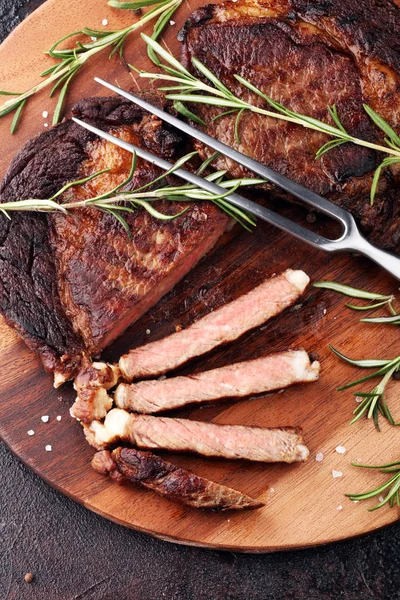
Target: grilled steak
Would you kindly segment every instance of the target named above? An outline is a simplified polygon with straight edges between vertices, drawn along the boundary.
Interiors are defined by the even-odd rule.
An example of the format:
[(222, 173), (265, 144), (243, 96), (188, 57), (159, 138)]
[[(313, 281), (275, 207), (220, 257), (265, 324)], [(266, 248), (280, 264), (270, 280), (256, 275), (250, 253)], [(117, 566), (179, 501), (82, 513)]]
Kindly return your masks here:
[(287, 387), (296, 383), (317, 381), (319, 376), (319, 362), (310, 362), (307, 352), (300, 350), (280, 353), (215, 369), (184, 377), (174, 377), (169, 379), (145, 381), (134, 384), (121, 384), (117, 387), (114, 398), (116, 405), (120, 408), (139, 413), (151, 414), (173, 409), (194, 403), (200, 403), (235, 397), (242, 397)]
[(216, 510), (243, 509), (247, 508), (252, 509), (262, 507), (262, 503), (233, 489), (198, 476), (187, 470), (178, 467), (149, 452), (139, 451), (135, 449), (118, 447), (111, 453), (105, 450), (96, 453), (92, 461), (92, 466), (94, 470), (104, 475), (108, 475), (113, 479), (121, 483), (126, 482), (142, 485), (165, 497), (196, 508), (204, 508)]
[[(189, 17), (181, 33), (183, 64), (194, 72), (191, 60), (194, 56), (207, 66), (235, 94), (257, 105), (263, 105), (264, 101), (234, 80), (234, 74), (240, 74), (274, 100), (295, 111), (332, 123), (327, 106), (336, 105), (340, 119), (349, 133), (369, 141), (383, 142), (384, 133), (372, 124), (363, 109), (363, 103), (368, 104), (399, 132), (400, 126), (400, 52), (399, 37), (400, 7), (392, 0), (314, 0), (240, 0), (202, 7)], [(374, 205), (370, 206), (369, 195), (373, 173), (382, 158), (372, 150), (348, 144), (335, 148), (316, 161), (315, 152), (330, 138), (318, 132), (249, 112), (243, 112), (239, 124), (239, 142), (235, 137), (235, 115), (227, 115), (216, 120), (211, 119), (226, 110), (195, 103), (190, 109), (206, 122), (209, 134), (323, 195), (352, 212), (369, 239), (381, 247), (400, 253), (400, 165), (387, 168), (381, 180)], [(244, 176), (244, 169), (221, 155), (214, 164), (218, 169), (227, 169), (235, 177)], [(204, 159), (214, 152), (198, 144)]]
[(130, 443), (140, 448), (155, 449), (162, 449), (179, 452), (192, 452), (207, 456), (212, 456), (231, 459), (243, 459), (262, 462), (284, 462), (289, 463), (307, 460), (309, 452), (303, 441), (300, 428), (265, 428), (234, 425), (220, 425), (180, 419), (131, 414), (121, 409), (112, 409), (107, 415), (103, 424), (95, 420), (90, 426), (84, 425), (85, 434), (88, 442), (98, 450), (105, 449), (122, 441)]
[[(9, 324), (15, 328), (29, 346), (40, 355), (46, 370), (56, 372), (56, 385), (73, 376), (85, 357), (96, 355), (176, 284), (214, 244), (227, 225), (227, 218), (212, 205), (202, 203), (202, 210), (208, 218), (203, 221), (197, 220), (192, 210), (174, 221), (161, 223), (141, 210), (127, 216), (133, 239), (128, 238), (122, 226), (110, 215), (94, 209), (76, 211), (68, 217), (58, 214), (15, 214), (11, 221), (0, 215), (0, 310)], [(49, 198), (66, 183), (108, 168), (109, 172), (74, 190), (75, 199), (81, 199), (110, 190), (127, 178), (132, 159), (129, 153), (89, 133), (68, 119), (53, 129), (40, 135), (25, 145), (14, 159), (0, 187), (0, 202), (32, 198)], [(118, 98), (93, 98), (79, 102), (72, 111), (75, 115), (166, 158), (174, 159), (182, 140), (179, 135), (131, 103)], [(135, 176), (129, 187), (135, 187), (150, 181), (161, 173), (158, 169), (139, 160)], [(158, 208), (165, 212), (179, 211), (184, 205), (160, 201)], [(159, 97), (151, 97), (152, 101), (160, 102)]]
[(176, 368), (193, 358), (206, 353), (220, 345), (235, 340), (251, 329), (260, 325), (281, 312), (296, 301), (304, 291), (309, 281), (308, 277), (304, 272), (288, 269), (283, 273), (266, 281), (248, 293), (202, 318), (187, 329), (169, 336), (163, 339), (132, 350), (128, 354), (121, 357), (119, 364), (124, 380), (131, 381), (147, 377), (154, 377)]

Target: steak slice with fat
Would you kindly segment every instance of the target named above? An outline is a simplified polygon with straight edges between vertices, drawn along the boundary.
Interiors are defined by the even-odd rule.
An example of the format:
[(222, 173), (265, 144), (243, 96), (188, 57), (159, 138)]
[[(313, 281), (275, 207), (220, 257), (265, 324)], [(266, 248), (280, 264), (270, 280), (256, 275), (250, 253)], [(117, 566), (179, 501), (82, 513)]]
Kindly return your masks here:
[(120, 442), (127, 442), (140, 448), (151, 449), (162, 449), (177, 452), (191, 452), (203, 455), (231, 459), (243, 459), (262, 462), (281, 462), (292, 463), (306, 460), (310, 452), (304, 444), (300, 428), (287, 427), (275, 428), (252, 427), (237, 425), (219, 425), (207, 422), (200, 422), (183, 419), (131, 414), (124, 410), (116, 408), (109, 411), (103, 423), (95, 421), (88, 426), (83, 425), (87, 442), (100, 451)]
[[(393, 0), (281, 0), (239, 0), (207, 5), (195, 11), (188, 19), (181, 33), (183, 65), (202, 78), (190, 62), (194, 56), (207, 67), (236, 95), (253, 104), (271, 109), (267, 102), (244, 87), (233, 76), (237, 74), (250, 82), (271, 98), (292, 110), (334, 124), (327, 108), (335, 105), (342, 124), (350, 134), (371, 142), (383, 143), (385, 135), (367, 116), (362, 104), (367, 104), (378, 113), (399, 133), (400, 129), (400, 51), (399, 38), (400, 6)], [(191, 103), (190, 109), (207, 124), (206, 130), (210, 135), (282, 173), (352, 212), (369, 240), (384, 248), (400, 253), (400, 165), (392, 165), (383, 170), (373, 206), (369, 197), (374, 171), (384, 156), (372, 150), (351, 144), (344, 144), (329, 151), (319, 160), (315, 160), (316, 151), (332, 138), (316, 131), (247, 111), (241, 114), (235, 135), (236, 114), (229, 114), (213, 120), (227, 108)], [(249, 174), (240, 166), (222, 155), (212, 164), (219, 169), (227, 169), (234, 178)], [(211, 156), (214, 151), (198, 143), (203, 158)]]
[(246, 294), (210, 313), (196, 322), (186, 329), (159, 340), (134, 349), (120, 358), (119, 367), (124, 379), (129, 382), (143, 378), (157, 376), (176, 368), (193, 358), (206, 353), (222, 344), (235, 340), (248, 331), (264, 323), (281, 312), (296, 301), (304, 291), (309, 282), (309, 278), (304, 272), (288, 269), (279, 275), (267, 280)]
[(114, 480), (120, 483), (128, 482), (142, 485), (169, 499), (197, 508), (203, 508), (215, 510), (252, 509), (262, 507), (263, 503), (224, 485), (221, 485), (199, 476), (185, 469), (178, 467), (156, 455), (131, 448), (118, 447), (112, 453), (106, 450), (97, 452), (92, 460), (92, 468), (101, 474), (108, 475)]
[[(141, 209), (125, 217), (133, 234), (131, 240), (121, 225), (113, 216), (94, 209), (82, 209), (68, 215), (31, 213), (15, 214), (11, 221), (0, 214), (0, 310), (9, 325), (14, 327), (31, 349), (38, 353), (46, 370), (54, 372), (56, 385), (72, 377), (88, 357), (96, 356), (109, 344), (174, 286), (213, 246), (226, 227), (228, 218), (212, 204), (201, 203), (201, 210), (207, 218), (198, 221), (195, 204), (181, 217), (169, 222), (160, 222)], [(109, 171), (73, 191), (74, 199), (81, 200), (108, 191), (127, 179), (132, 160), (131, 154), (95, 136), (68, 119), (59, 125), (28, 142), (14, 158), (0, 187), (0, 203), (30, 198), (49, 198), (67, 182), (82, 178), (104, 169)], [(182, 141), (180, 135), (129, 102), (117, 97), (84, 99), (73, 108), (74, 115), (165, 158), (173, 160), (179, 153)], [(140, 186), (153, 180), (161, 171), (139, 159), (136, 172), (129, 188)], [(156, 208), (173, 215), (182, 209), (185, 204), (159, 201)], [(151, 101), (160, 104), (160, 97), (152, 95)]]
[(307, 353), (303, 350), (293, 350), (238, 363), (188, 376), (174, 377), (169, 379), (145, 381), (132, 384), (120, 384), (115, 391), (114, 400), (116, 405), (120, 408), (139, 413), (152, 414), (182, 407), (189, 404), (196, 404), (229, 398), (238, 398), (284, 388), (297, 383), (317, 381), (319, 377), (319, 361), (311, 363)]

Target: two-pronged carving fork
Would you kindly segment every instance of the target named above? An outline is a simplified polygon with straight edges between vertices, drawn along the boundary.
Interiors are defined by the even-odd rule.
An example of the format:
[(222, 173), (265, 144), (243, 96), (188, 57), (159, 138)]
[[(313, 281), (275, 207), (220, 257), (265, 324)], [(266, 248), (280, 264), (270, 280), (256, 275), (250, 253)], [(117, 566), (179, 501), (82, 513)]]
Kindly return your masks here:
[[(372, 245), (362, 236), (352, 215), (348, 212), (315, 193), (243, 154), (233, 149), (210, 136), (156, 107), (145, 100), (99, 78), (94, 78), (97, 82), (129, 100), (178, 129), (228, 157), (312, 207), (340, 222), (344, 230), (340, 238), (332, 240), (323, 237), (277, 213), (235, 193), (226, 197), (232, 204), (317, 248), (329, 252), (344, 251), (355, 252), (366, 256), (400, 280), (400, 258)], [(132, 145), (82, 121), (74, 118), (77, 123), (101, 137), (133, 153), (166, 171), (174, 166), (165, 160), (154, 155), (141, 148)], [(225, 189), (181, 168), (173, 173), (186, 181), (214, 194), (227, 193)]]

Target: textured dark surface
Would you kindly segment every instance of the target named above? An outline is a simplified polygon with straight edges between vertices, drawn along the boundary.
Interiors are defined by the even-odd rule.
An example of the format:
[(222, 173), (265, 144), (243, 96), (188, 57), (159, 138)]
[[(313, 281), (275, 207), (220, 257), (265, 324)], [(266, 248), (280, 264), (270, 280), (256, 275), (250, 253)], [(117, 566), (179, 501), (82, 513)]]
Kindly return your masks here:
[[(162, 542), (121, 528), (91, 513), (55, 492), (15, 459), (4, 447), (0, 447), (0, 600), (234, 600), (274, 600), (278, 598), (300, 600), (338, 599), (357, 600), (400, 598), (400, 568), (398, 559), (400, 547), (400, 524), (380, 532), (361, 539), (314, 550), (262, 556), (249, 556), (187, 548)], [(39, 2), (19, 0), (0, 0), (0, 32), (3, 36)], [(34, 573), (34, 581), (30, 584), (23, 582), (26, 571)]]

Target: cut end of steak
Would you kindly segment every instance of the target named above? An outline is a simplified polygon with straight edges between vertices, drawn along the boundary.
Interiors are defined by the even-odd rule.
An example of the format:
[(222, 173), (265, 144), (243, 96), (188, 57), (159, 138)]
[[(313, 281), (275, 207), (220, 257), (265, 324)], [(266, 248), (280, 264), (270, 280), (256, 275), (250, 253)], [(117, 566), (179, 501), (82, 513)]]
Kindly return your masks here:
[(130, 448), (119, 447), (112, 452), (104, 451), (97, 452), (92, 461), (92, 468), (101, 474), (108, 475), (113, 479), (121, 483), (127, 482), (141, 485), (156, 492), (162, 496), (195, 508), (201, 508), (221, 511), (225, 510), (252, 509), (262, 507), (262, 503), (229, 487), (221, 485), (198, 476), (187, 470), (178, 467), (149, 452), (145, 452)]
[[(384, 134), (370, 120), (362, 106), (367, 103), (399, 133), (400, 129), (400, 48), (398, 40), (398, 25), (400, 21), (400, 6), (391, 0), (317, 0), (313, 2), (306, 0), (239, 0), (201, 7), (189, 17), (181, 33), (182, 47), (182, 62), (187, 69), (202, 77), (192, 64), (192, 59), (196, 58), (212, 71), (234, 94), (255, 105), (269, 107), (264, 100), (240, 84), (233, 75), (238, 74), (261, 90), (264, 94), (292, 110), (333, 124), (327, 106), (335, 106), (343, 126), (351, 135), (376, 143), (383, 142)], [(207, 124), (207, 133), (329, 199), (352, 212), (366, 236), (376, 245), (400, 254), (400, 171), (397, 164), (383, 170), (373, 206), (369, 197), (374, 172), (383, 157), (372, 150), (351, 144), (339, 145), (315, 161), (316, 151), (332, 138), (321, 133), (246, 111), (241, 116), (236, 129), (236, 114), (230, 114), (214, 119), (224, 108), (193, 103), (189, 108)], [(221, 155), (212, 165), (218, 169), (227, 169), (232, 177), (251, 176), (243, 167)], [(211, 157), (213, 150), (197, 143), (202, 158)], [(270, 186), (276, 196), (282, 193)]]
[(243, 295), (200, 319), (188, 328), (165, 338), (132, 350), (120, 358), (119, 367), (125, 381), (131, 381), (144, 378), (155, 377), (172, 370), (194, 358), (204, 354), (221, 345), (235, 340), (248, 331), (264, 323), (281, 312), (296, 301), (302, 295), (310, 280), (304, 271), (288, 269), (281, 274), (268, 279), (247, 294)]
[[(97, 355), (176, 284), (213, 246), (226, 227), (229, 219), (212, 204), (200, 203), (204, 221), (197, 220), (197, 204), (175, 221), (160, 222), (141, 209), (126, 218), (132, 232), (131, 240), (121, 225), (112, 215), (91, 208), (74, 211), (71, 215), (30, 213), (16, 214), (10, 222), (4, 215), (0, 215), (0, 310), (9, 325), (15, 328), (30, 347), (39, 354), (46, 370), (55, 373), (55, 386), (73, 377), (89, 358)], [(28, 142), (14, 158), (0, 187), (0, 203), (31, 198), (49, 198), (67, 182), (85, 177), (104, 169), (109, 171), (84, 185), (73, 188), (75, 200), (82, 200), (107, 191), (126, 180), (130, 170), (132, 157), (128, 152), (98, 138), (68, 119), (59, 125)], [(165, 158), (173, 159), (179, 155), (182, 143), (181, 136), (159, 120), (119, 97), (82, 99), (72, 110), (74, 115)], [(137, 170), (129, 188), (143, 185), (162, 173), (156, 168), (138, 159)], [(156, 207), (167, 215), (179, 212), (185, 205), (161, 200)], [(153, 94), (149, 99), (152, 103), (162, 104), (160, 97)]]

